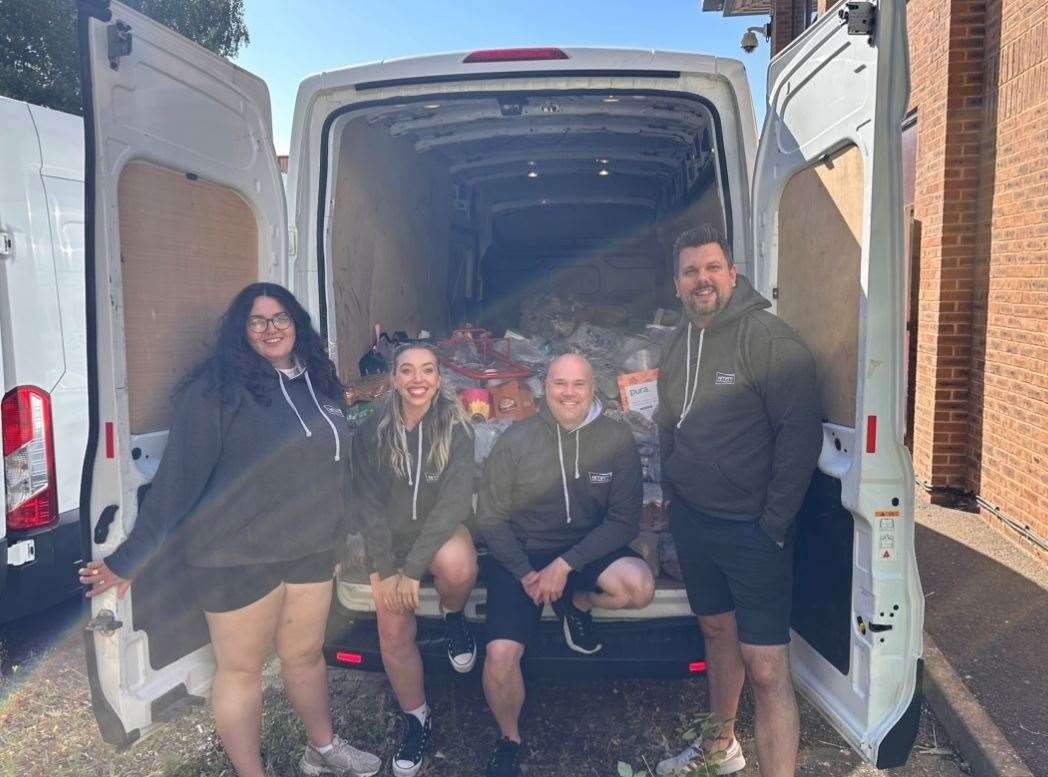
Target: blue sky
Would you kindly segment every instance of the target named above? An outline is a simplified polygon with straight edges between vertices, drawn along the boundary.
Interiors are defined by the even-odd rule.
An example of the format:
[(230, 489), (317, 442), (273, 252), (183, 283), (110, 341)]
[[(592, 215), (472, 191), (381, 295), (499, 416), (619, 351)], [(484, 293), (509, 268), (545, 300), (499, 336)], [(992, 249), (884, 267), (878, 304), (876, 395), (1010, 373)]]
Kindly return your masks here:
[(756, 103), (758, 121), (762, 120), (768, 45), (763, 39), (756, 53), (745, 55), (738, 45), (746, 26), (766, 23), (767, 17), (724, 18), (718, 13), (701, 13), (701, 0), (530, 0), (298, 0), (246, 0), (246, 19), (252, 43), (242, 49), (236, 63), (266, 80), (271, 93), (276, 151), (287, 154), (295, 95), (299, 84), (307, 75), (348, 65), (419, 54), (528, 45), (587, 45), (689, 51), (741, 59), (746, 65)]

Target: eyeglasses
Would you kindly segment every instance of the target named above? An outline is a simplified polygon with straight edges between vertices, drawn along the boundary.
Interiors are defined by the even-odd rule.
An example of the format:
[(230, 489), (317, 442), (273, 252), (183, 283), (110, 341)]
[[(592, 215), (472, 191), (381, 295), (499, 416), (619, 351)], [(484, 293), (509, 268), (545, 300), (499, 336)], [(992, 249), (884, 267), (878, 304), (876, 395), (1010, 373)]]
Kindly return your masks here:
[(250, 316), (247, 320), (247, 328), (251, 331), (257, 333), (262, 333), (266, 331), (270, 322), (271, 322), (276, 330), (286, 330), (291, 326), (293, 319), (287, 312), (281, 312), (269, 318), (261, 316)]

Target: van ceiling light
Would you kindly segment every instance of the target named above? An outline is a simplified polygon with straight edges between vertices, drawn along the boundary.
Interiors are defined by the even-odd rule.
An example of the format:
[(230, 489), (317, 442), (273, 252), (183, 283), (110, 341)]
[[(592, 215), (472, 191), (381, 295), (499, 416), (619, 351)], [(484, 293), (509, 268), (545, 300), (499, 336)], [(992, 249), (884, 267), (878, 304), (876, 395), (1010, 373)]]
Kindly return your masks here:
[(614, 96), (608, 96), (602, 99), (604, 103), (615, 103), (619, 102), (619, 98)]
[(547, 47), (537, 47), (533, 48), (517, 48), (474, 51), (464, 58), (463, 63), (486, 63), (524, 61), (559, 60), (569, 59), (568, 55), (559, 48)]
[(610, 175), (610, 171), (606, 168), (601, 168), (598, 172), (597, 174), (602, 177), (605, 177)]
[(435, 110), (440, 108), (440, 103), (429, 103), (423, 105), (423, 108), (429, 110)]
[(532, 169), (527, 172), (527, 177), (530, 179), (536, 179), (539, 177), (539, 173), (536, 170)]

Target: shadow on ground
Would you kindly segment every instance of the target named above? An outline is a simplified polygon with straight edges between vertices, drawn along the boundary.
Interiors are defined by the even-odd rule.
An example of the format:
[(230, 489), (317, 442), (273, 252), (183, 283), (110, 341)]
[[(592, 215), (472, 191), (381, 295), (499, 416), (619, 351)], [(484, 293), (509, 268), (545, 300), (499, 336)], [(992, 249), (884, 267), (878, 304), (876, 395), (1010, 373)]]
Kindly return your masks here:
[(967, 539), (968, 545), (925, 525), (917, 525), (916, 544), (919, 567), (926, 599), (925, 627), (961, 677), (1034, 774), (1048, 775), (1048, 676), (1044, 631), (1048, 618), (1048, 591), (1041, 584), (971, 546), (984, 534), (987, 542), (997, 538), (978, 516), (956, 512), (951, 519), (965, 524), (937, 526)]

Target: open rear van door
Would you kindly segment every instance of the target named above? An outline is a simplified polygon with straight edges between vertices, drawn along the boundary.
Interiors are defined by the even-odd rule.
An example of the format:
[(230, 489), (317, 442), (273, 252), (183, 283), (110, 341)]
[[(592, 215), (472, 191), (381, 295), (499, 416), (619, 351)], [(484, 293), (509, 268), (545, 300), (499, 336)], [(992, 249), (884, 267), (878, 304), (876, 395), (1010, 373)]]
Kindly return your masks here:
[[(78, 9), (85, 109), (87, 330), (90, 427), (82, 484), (80, 513), (90, 559), (105, 559), (128, 534), (163, 453), (172, 410), (171, 395), (183, 375), (200, 358), (228, 302), (244, 286), (259, 279), (286, 283), (286, 213), (281, 179), (272, 143), (269, 93), (263, 81), (119, 3), (84, 1)], [(136, 740), (180, 705), (197, 701), (209, 691), (214, 665), (206, 624), (190, 593), (187, 569), (179, 553), (161, 554), (147, 565), (121, 601), (112, 590), (93, 600), (85, 641), (93, 705), (104, 739), (120, 746)]]
[(864, 758), (882, 768), (903, 764), (912, 746), (919, 716), (923, 602), (914, 553), (913, 477), (910, 456), (903, 444), (905, 405), (903, 346), (906, 283), (901, 200), (901, 125), (908, 99), (908, 60), (904, 0), (838, 3), (769, 64), (767, 115), (756, 159), (753, 198), (756, 285), (811, 348), (818, 366), (824, 417), (824, 445), (818, 468), (797, 521), (792, 656), (795, 683)]

